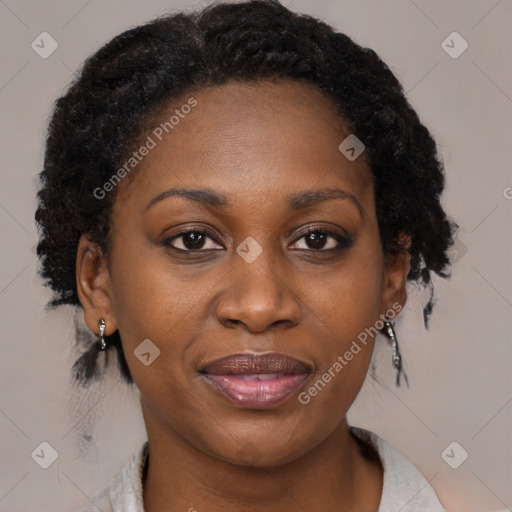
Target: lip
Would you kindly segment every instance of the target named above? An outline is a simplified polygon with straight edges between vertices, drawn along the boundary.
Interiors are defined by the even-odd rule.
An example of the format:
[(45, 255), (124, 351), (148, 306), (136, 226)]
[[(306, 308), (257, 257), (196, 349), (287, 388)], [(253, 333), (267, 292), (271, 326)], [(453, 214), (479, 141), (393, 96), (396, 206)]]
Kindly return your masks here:
[(299, 389), (312, 372), (312, 367), (308, 364), (293, 357), (278, 353), (257, 354), (251, 353), (243, 353), (227, 356), (216, 360), (205, 365), (200, 371), (205, 381), (229, 400), (242, 408), (264, 409), (272, 407), (284, 401)]

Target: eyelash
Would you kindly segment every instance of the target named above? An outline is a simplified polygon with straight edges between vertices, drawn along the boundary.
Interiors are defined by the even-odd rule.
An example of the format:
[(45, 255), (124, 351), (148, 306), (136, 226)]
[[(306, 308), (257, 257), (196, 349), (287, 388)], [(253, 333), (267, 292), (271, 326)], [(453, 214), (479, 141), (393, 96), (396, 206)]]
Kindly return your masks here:
[[(331, 230), (324, 228), (310, 227), (292, 242), (295, 243), (313, 233), (323, 234), (335, 239), (338, 244), (338, 247), (327, 249), (294, 249), (299, 251), (324, 252), (328, 252), (339, 251), (350, 248), (353, 242), (351, 238), (340, 234)], [(210, 251), (211, 249), (181, 249), (173, 246), (172, 242), (185, 236), (191, 233), (197, 233), (203, 235), (205, 235), (219, 245), (219, 243), (212, 234), (202, 229), (191, 228), (178, 233), (163, 241), (163, 245), (182, 253), (197, 253)]]

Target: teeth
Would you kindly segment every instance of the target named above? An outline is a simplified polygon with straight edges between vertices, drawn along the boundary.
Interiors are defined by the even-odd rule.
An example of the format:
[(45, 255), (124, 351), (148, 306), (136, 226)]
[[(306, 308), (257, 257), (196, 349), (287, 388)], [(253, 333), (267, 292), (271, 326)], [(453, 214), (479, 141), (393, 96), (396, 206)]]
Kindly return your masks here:
[(251, 374), (239, 375), (238, 378), (249, 381), (260, 380), (269, 380), (276, 379), (282, 377), (283, 374), (279, 373), (272, 373), (270, 374)]
[(272, 374), (258, 374), (258, 379), (261, 380), (268, 380), (280, 378), (283, 375), (279, 373), (274, 373)]

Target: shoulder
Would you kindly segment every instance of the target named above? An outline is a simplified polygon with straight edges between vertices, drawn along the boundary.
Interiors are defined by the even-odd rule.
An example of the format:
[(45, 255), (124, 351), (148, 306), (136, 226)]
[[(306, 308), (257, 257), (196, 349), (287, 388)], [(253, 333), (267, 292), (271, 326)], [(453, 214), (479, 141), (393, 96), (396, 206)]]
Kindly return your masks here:
[(98, 512), (98, 508), (103, 512), (144, 512), (143, 503), (142, 472), (148, 452), (148, 442), (146, 441), (132, 457), (131, 459), (100, 493), (99, 492), (81, 512)]
[(351, 426), (349, 428), (352, 434), (374, 447), (380, 458), (384, 472), (382, 497), (378, 512), (395, 512), (399, 510), (403, 512), (411, 512), (420, 510), (424, 512), (445, 512), (434, 490), (425, 478), (413, 464), (376, 434), (364, 429)]

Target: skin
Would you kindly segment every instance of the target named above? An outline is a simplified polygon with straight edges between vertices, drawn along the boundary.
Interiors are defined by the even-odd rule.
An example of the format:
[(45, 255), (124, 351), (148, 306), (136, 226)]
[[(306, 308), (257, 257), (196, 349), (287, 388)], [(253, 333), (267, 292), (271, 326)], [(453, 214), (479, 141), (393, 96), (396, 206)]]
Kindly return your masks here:
[[(87, 326), (96, 333), (98, 318), (105, 318), (108, 335), (119, 329), (128, 365), (141, 395), (141, 404), (150, 447), (149, 468), (144, 487), (145, 512), (198, 510), (277, 511), (377, 511), (382, 491), (382, 469), (378, 456), (364, 458), (357, 441), (349, 434), (346, 415), (365, 378), (374, 346), (373, 338), (307, 405), (300, 404), (296, 394), (269, 410), (242, 409), (206, 385), (197, 370), (208, 361), (243, 351), (283, 353), (309, 363), (315, 370), (299, 391), (305, 391), (347, 351), (360, 332), (372, 325), (394, 304), (405, 305), (409, 253), (383, 257), (377, 222), (373, 184), (363, 155), (350, 162), (337, 148), (350, 131), (336, 114), (333, 102), (312, 85), (281, 80), (251, 84), (231, 83), (194, 92), (198, 105), (139, 163), (136, 173), (119, 185), (112, 213), (112, 250), (108, 257), (83, 234), (77, 254), (77, 284)], [(225, 196), (230, 206), (214, 206), (174, 195), (147, 207), (156, 196), (173, 187), (207, 188)], [(285, 199), (292, 193), (338, 188), (356, 197), (360, 210), (347, 198), (324, 199), (299, 210), (290, 209)], [(326, 228), (353, 238), (353, 244), (326, 252), (340, 243), (329, 235), (323, 244), (310, 246), (303, 234), (306, 227)], [(180, 252), (187, 237), (163, 243), (189, 226), (208, 233), (205, 244), (193, 253)], [(133, 352), (144, 339), (149, 339), (162, 351), (150, 366), (144, 366)], [(256, 260), (249, 264), (237, 254), (236, 247), (250, 235), (264, 250)], [(165, 120), (192, 95), (188, 93), (167, 107), (154, 126)]]

